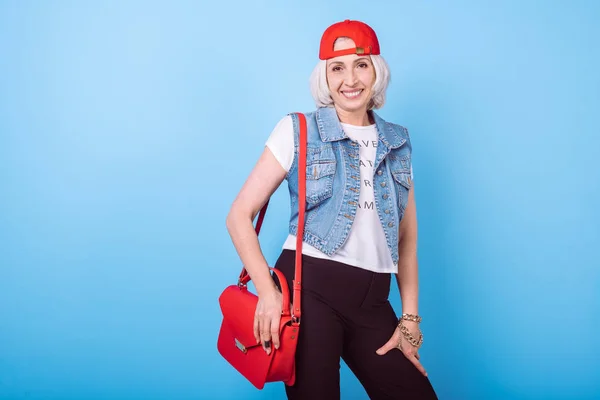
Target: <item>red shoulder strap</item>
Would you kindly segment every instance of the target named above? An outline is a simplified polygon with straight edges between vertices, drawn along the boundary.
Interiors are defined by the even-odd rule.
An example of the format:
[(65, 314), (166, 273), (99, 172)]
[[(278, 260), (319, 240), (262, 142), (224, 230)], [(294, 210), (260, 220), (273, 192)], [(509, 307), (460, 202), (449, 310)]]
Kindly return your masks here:
[[(302, 247), (304, 232), (306, 200), (306, 157), (307, 135), (307, 127), (305, 115), (301, 113), (297, 113), (300, 125), (298, 167), (298, 189), (299, 203), (298, 226), (296, 242), (295, 276), (293, 282), (293, 286), (292, 319), (294, 323), (299, 323), (301, 312), (301, 287), (302, 265)], [(255, 229), (257, 236), (260, 231), (269, 202), (268, 200), (260, 211), (258, 217)], [(251, 279), (245, 268), (243, 268), (239, 278), (238, 284), (244, 285)]]
[(306, 200), (306, 156), (307, 134), (306, 118), (304, 114), (297, 113), (300, 124), (298, 168), (299, 213), (298, 214), (298, 226), (296, 238), (296, 249), (295, 278), (293, 282), (293, 298), (292, 321), (298, 324), (301, 314), (301, 288), (302, 266), (302, 246), (304, 233)]

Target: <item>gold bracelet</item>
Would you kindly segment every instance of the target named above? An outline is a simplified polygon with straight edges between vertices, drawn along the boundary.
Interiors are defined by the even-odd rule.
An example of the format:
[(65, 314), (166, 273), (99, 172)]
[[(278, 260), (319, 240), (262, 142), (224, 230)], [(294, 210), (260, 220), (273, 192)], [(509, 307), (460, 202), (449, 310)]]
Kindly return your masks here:
[(398, 324), (398, 326), (401, 332), (405, 338), (411, 345), (415, 347), (420, 348), (423, 342), (423, 335), (419, 328), (419, 338), (415, 339), (413, 335), (410, 332), (407, 327), (402, 324), (402, 320)]
[(418, 315), (415, 314), (403, 313), (398, 322), (400, 323), (402, 320), (411, 321), (419, 323), (422, 321), (422, 317)]

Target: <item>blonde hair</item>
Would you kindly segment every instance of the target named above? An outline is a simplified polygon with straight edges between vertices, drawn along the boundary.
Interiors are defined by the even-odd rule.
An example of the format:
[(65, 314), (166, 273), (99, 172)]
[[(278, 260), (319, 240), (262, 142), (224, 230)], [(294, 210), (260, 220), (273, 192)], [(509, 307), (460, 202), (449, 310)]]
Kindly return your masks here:
[[(375, 72), (375, 82), (373, 86), (373, 95), (369, 102), (368, 109), (378, 109), (384, 106), (387, 88), (391, 79), (389, 67), (384, 58), (380, 55), (372, 55), (370, 56)], [(315, 67), (310, 77), (310, 90), (317, 107), (329, 107), (333, 106), (333, 100), (331, 96), (327, 81), (326, 60), (320, 60)]]

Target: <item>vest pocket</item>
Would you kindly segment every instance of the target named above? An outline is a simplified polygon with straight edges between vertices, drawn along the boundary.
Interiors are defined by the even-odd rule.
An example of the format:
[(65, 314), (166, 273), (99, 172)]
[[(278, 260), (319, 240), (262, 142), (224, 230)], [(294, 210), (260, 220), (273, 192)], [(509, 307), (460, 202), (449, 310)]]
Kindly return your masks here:
[(400, 171), (392, 172), (395, 183), (398, 200), (398, 206), (403, 212), (407, 204), (408, 196), (408, 191), (412, 188), (412, 183), (410, 175), (410, 172)]
[(307, 202), (314, 204), (316, 204), (332, 196), (333, 190), (332, 192), (333, 179), (336, 168), (336, 162), (332, 160), (332, 161), (319, 160), (318, 162), (314, 162), (306, 165), (306, 194)]

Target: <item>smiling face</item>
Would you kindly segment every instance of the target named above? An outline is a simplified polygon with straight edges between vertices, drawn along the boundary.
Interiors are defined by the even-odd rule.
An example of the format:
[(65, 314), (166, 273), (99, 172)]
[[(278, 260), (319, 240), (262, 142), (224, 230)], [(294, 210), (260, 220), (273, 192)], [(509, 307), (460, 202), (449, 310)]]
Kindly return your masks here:
[[(372, 89), (375, 82), (375, 71), (373, 65), (369, 56), (363, 56), (355, 54), (351, 54), (332, 58), (327, 61), (327, 80), (329, 89), (335, 106), (347, 113), (366, 113), (367, 108), (372, 95)], [(351, 39), (340, 39), (335, 43), (334, 50), (341, 50), (355, 47), (355, 42)]]

